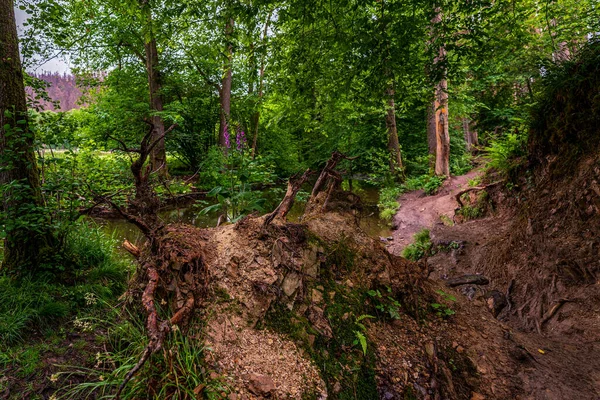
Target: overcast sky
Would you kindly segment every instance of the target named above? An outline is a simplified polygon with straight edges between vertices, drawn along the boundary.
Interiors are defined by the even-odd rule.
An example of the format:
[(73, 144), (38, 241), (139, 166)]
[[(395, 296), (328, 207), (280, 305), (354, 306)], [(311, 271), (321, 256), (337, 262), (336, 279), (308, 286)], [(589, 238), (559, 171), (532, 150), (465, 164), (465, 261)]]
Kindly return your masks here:
[[(63, 60), (58, 59), (54, 59), (46, 62), (41, 61), (41, 66), (38, 62), (34, 68), (27, 68), (31, 72), (39, 72), (46, 71), (63, 73), (64, 72), (70, 72), (69, 65)], [(27, 18), (27, 14), (26, 12), (15, 7), (15, 14), (16, 16), (17, 28), (21, 35), (24, 29), (23, 24)]]

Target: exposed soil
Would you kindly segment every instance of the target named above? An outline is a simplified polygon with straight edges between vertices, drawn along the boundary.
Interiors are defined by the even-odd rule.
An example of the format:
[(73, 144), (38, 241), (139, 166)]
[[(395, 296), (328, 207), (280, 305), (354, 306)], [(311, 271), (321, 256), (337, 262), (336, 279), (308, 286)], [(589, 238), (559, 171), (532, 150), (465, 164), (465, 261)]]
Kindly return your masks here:
[[(583, 161), (578, 174), (556, 182), (545, 181), (546, 190), (538, 190), (533, 186), (508, 195), (499, 190), (492, 194), (496, 213), (488, 217), (451, 226), (442, 222), (439, 215), (446, 215), (452, 221), (456, 205), (455, 195), (476, 172), (449, 180), (436, 196), (424, 197), (422, 192), (407, 193), (400, 200), (401, 207), (394, 220), (399, 229), (394, 232), (394, 244), (387, 248), (397, 255), (411, 242), (411, 235), (424, 228), (430, 229), (434, 252), (427, 260), (431, 273), (430, 278), (442, 285), (444, 280), (467, 274), (482, 274), (490, 279), (489, 286), (464, 285), (455, 289), (444, 287), (443, 291), (457, 296), (455, 322), (446, 326), (446, 335), (456, 338), (457, 344), (469, 354), (481, 378), (481, 386), (490, 389), (485, 398), (504, 399), (600, 399), (600, 336), (599, 287), (595, 274), (597, 261), (589, 257), (597, 252), (597, 238), (589, 233), (590, 227), (584, 224), (593, 214), (595, 201), (590, 201), (596, 177), (589, 161)], [(508, 301), (496, 317), (489, 311), (494, 307), (493, 295)], [(583, 198), (583, 206), (577, 205), (576, 192)], [(578, 208), (591, 211), (579, 213)], [(556, 268), (564, 264), (571, 268)]]
[(451, 221), (454, 216), (454, 212), (457, 206), (454, 196), (460, 191), (468, 187), (468, 182), (479, 174), (478, 170), (473, 170), (466, 174), (461, 176), (448, 178), (435, 195), (427, 196), (423, 190), (419, 190), (407, 193), (403, 195), (399, 198), (400, 208), (399, 212), (394, 216), (392, 224), (395, 229), (392, 235), (394, 241), (388, 246), (389, 251), (395, 254), (400, 255), (403, 249), (412, 242), (414, 234), (425, 228), (429, 229), (435, 225), (442, 223), (441, 216), (445, 216)]

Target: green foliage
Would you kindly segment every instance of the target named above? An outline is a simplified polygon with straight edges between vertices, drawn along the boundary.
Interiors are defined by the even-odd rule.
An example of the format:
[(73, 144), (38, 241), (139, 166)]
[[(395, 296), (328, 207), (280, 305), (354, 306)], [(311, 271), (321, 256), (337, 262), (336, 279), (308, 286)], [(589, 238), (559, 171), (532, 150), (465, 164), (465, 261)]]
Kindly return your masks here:
[[(375, 353), (368, 351), (369, 345), (369, 340), (366, 334), (366, 326), (364, 322), (373, 317), (366, 313), (365, 305), (369, 295), (359, 290), (349, 290), (346, 286), (336, 284), (334, 280), (326, 280), (325, 285), (325, 292), (336, 291), (335, 299), (324, 298), (327, 304), (324, 308), (326, 317), (332, 328), (334, 338), (328, 339), (318, 334), (305, 317), (301, 316), (289, 311), (284, 305), (277, 303), (272, 306), (266, 316), (264, 327), (283, 333), (302, 345), (307, 353), (318, 367), (330, 393), (336, 383), (340, 383), (342, 388), (335, 398), (347, 400), (354, 399), (365, 400), (379, 397), (375, 380)], [(311, 346), (308, 335), (317, 335), (316, 341)]]
[(462, 216), (465, 221), (476, 219), (482, 217), (489, 208), (490, 205), (489, 198), (487, 191), (483, 190), (476, 195), (476, 199), (474, 203), (470, 203), (466, 198), (470, 195), (464, 194), (463, 200), (464, 206), (459, 209), (456, 214)]
[(391, 287), (386, 288), (387, 294), (382, 294), (380, 290), (370, 290), (366, 292), (372, 299), (375, 305), (375, 309), (383, 313), (385, 317), (395, 320), (400, 319), (400, 310), (401, 306), (400, 302), (393, 297)]
[(430, 233), (428, 229), (424, 229), (419, 232), (415, 234), (413, 238), (414, 242), (405, 248), (402, 253), (402, 256), (408, 259), (413, 261), (417, 261), (427, 256), (431, 252), (432, 244), (430, 238)]
[[(62, 252), (53, 258), (56, 265), (45, 265), (44, 273), (17, 279), (4, 275), (0, 275), (0, 343), (13, 343), (24, 339), (26, 333), (57, 325), (67, 317), (83, 309), (93, 308), (97, 300), (108, 300), (118, 295), (124, 290), (127, 277), (131, 269), (130, 262), (115, 254), (116, 240), (105, 235), (97, 228), (84, 223), (79, 223), (67, 234)], [(70, 270), (68, 281), (56, 281), (55, 274), (66, 269)]]
[[(223, 393), (227, 394), (229, 390), (227, 381), (210, 370), (205, 360), (207, 350), (198, 337), (199, 332), (192, 331), (182, 332), (177, 329), (167, 337), (163, 346), (167, 351), (154, 354), (124, 389), (121, 395), (122, 399), (136, 399), (140, 398), (159, 399), (167, 398), (178, 399), (198, 398), (195, 390), (201, 387), (201, 395), (207, 399), (223, 399)], [(96, 354), (94, 368), (80, 367), (68, 367), (66, 371), (55, 374), (56, 378), (66, 382), (72, 381), (71, 377), (80, 375), (79, 383), (66, 384), (55, 393), (57, 399), (88, 398), (111, 398), (144, 352), (147, 342), (144, 327), (143, 315), (130, 312), (125, 320), (118, 309), (108, 307), (107, 317), (99, 318), (90, 318), (90, 323), (99, 328), (107, 329), (107, 341), (111, 350)]]
[(553, 167), (559, 173), (569, 169), (569, 164), (578, 159), (580, 155), (597, 150), (598, 136), (598, 121), (600, 117), (600, 102), (598, 98), (598, 92), (600, 88), (600, 40), (596, 34), (586, 45), (581, 48), (573, 60), (569, 60), (557, 65), (549, 64), (545, 66), (546, 75), (541, 82), (540, 102), (534, 107), (531, 133), (529, 139), (529, 147), (532, 151), (531, 159), (538, 163), (545, 164), (550, 156), (558, 155), (558, 164)]
[(430, 306), (434, 313), (439, 317), (444, 318), (448, 318), (456, 313), (455, 311), (451, 309), (448, 303), (456, 302), (456, 297), (450, 294), (446, 293), (441, 290), (437, 290), (436, 293), (440, 295), (442, 301), (439, 303), (431, 303)]
[(495, 170), (506, 176), (511, 176), (514, 171), (523, 162), (523, 158), (526, 154), (526, 138), (524, 135), (512, 134), (507, 134), (507, 135), (497, 139), (489, 146), (485, 148), (485, 150), (489, 157), (489, 161), (487, 167)]
[[(261, 191), (252, 190), (252, 184), (260, 183), (264, 185), (273, 184), (275, 178), (263, 159), (259, 157), (254, 160), (248, 159), (248, 155), (243, 151), (231, 149), (226, 156), (217, 150), (220, 154), (214, 154), (213, 164), (209, 167), (213, 169), (212, 175), (219, 184), (210, 190), (207, 196), (216, 199), (216, 203), (203, 209), (200, 213), (222, 212), (230, 222), (234, 222), (254, 211), (263, 212), (265, 208), (266, 199)], [(215, 172), (215, 168), (225, 169), (221, 173)]]

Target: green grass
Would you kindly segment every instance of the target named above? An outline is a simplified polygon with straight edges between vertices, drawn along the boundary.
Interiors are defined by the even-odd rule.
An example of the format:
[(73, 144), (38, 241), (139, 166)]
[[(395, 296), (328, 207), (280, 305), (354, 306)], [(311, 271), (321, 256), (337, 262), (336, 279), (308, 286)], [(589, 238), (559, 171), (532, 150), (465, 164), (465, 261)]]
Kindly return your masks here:
[[(125, 288), (127, 278), (132, 266), (130, 260), (115, 253), (116, 240), (107, 236), (97, 227), (92, 224), (82, 222), (73, 226), (66, 237), (64, 248), (60, 257), (56, 257), (60, 265), (47, 266), (47, 272), (31, 276), (25, 275), (19, 279), (5, 275), (0, 275), (0, 344), (9, 345), (22, 341), (31, 333), (40, 333), (57, 326), (73, 315), (93, 309), (99, 299), (112, 299), (119, 296)], [(64, 279), (64, 271), (68, 269), (68, 279)]]

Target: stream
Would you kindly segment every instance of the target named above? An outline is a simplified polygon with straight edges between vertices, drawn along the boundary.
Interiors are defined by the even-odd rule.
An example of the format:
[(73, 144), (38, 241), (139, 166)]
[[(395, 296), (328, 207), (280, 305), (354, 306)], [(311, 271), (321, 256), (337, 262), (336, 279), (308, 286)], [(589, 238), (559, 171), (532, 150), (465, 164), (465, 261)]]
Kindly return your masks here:
[[(363, 203), (363, 209), (360, 221), (361, 228), (369, 235), (375, 238), (391, 236), (392, 231), (388, 224), (380, 219), (377, 204), (379, 197), (378, 189), (372, 186), (362, 185), (354, 180), (352, 192), (360, 196)], [(215, 203), (204, 201), (190, 204), (173, 209), (162, 211), (159, 215), (165, 223), (183, 223), (192, 225), (202, 228), (215, 227), (217, 223), (219, 212), (213, 212), (206, 214), (201, 213), (202, 209)], [(126, 239), (134, 243), (140, 243), (143, 239), (143, 235), (136, 227), (122, 219), (111, 219), (93, 218), (108, 235), (116, 238), (120, 243)], [(266, 199), (265, 213), (272, 211), (277, 205), (283, 196), (282, 188), (272, 188), (263, 190), (263, 195)], [(287, 218), (289, 222), (298, 222), (304, 211), (305, 202), (296, 201)]]

